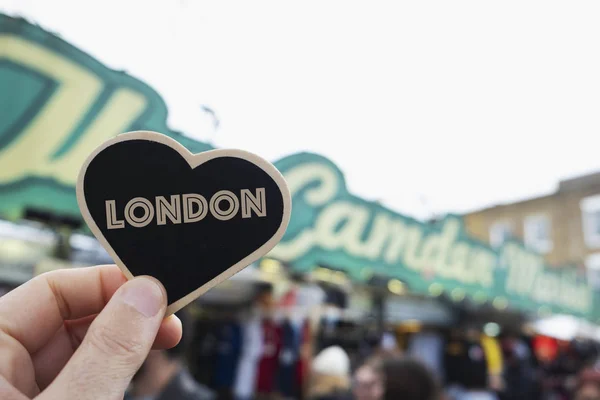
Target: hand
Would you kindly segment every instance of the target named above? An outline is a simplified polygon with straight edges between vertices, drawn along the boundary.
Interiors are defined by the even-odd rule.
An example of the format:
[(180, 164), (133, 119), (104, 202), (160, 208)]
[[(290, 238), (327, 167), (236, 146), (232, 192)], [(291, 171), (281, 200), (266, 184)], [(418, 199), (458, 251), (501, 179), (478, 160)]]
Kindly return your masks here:
[(167, 303), (165, 289), (153, 278), (139, 277), (128, 282), (116, 265), (54, 271), (38, 276), (0, 298), (0, 399), (18, 400), (36, 397), (41, 400), (60, 399), (121, 399), (132, 377), (144, 361), (151, 348), (162, 349), (175, 346), (181, 338), (181, 322), (174, 315), (164, 319)]

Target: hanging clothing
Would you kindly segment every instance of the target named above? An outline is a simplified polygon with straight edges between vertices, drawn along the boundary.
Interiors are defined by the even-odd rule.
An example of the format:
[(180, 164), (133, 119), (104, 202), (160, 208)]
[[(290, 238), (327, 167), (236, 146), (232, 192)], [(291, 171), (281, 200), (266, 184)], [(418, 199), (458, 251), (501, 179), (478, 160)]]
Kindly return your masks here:
[(536, 357), (541, 360), (548, 362), (553, 361), (557, 358), (559, 351), (558, 340), (548, 337), (539, 335), (534, 337), (532, 341), (532, 346)]
[(503, 375), (505, 386), (503, 393), (503, 399), (509, 400), (532, 399), (537, 399), (540, 397), (538, 392), (539, 390), (536, 370), (533, 365), (531, 353), (526, 343), (517, 338), (508, 338), (504, 340), (503, 347), (504, 371)]
[(193, 346), (191, 346), (189, 358), (190, 362), (190, 369), (192, 374), (197, 381), (202, 384), (208, 386), (212, 384), (214, 377), (214, 367), (217, 355), (217, 345), (221, 324), (215, 321), (206, 321), (200, 320), (195, 323), (194, 336), (192, 340)]
[(218, 337), (216, 362), (214, 368), (214, 388), (220, 391), (231, 389), (235, 381), (238, 364), (242, 350), (243, 334), (241, 325), (233, 321), (222, 326)]
[(503, 362), (502, 350), (500, 345), (498, 341), (494, 338), (486, 335), (481, 335), (481, 343), (485, 353), (486, 357), (488, 372), (491, 375), (495, 375), (500, 376), (503, 372), (504, 367)]
[(296, 295), (296, 306), (297, 306), (306, 310), (309, 310), (315, 306), (323, 304), (326, 294), (323, 288), (316, 284), (305, 284), (298, 288)]
[(296, 398), (304, 398), (304, 389), (308, 380), (310, 375), (311, 357), (311, 351), (312, 333), (310, 320), (306, 318), (302, 326), (301, 333), (300, 354), (298, 362), (296, 365), (296, 386), (299, 392)]
[(281, 330), (281, 350), (279, 356), (278, 385), (277, 383), (278, 391), (286, 398), (296, 398), (298, 391), (296, 387), (296, 369), (300, 356), (301, 334), (301, 326), (297, 326), (287, 319), (283, 324)]
[(259, 317), (253, 317), (243, 325), (243, 337), (242, 352), (238, 364), (234, 386), (234, 397), (239, 400), (250, 399), (254, 396), (256, 385), (256, 380), (258, 369), (258, 363), (263, 351), (263, 335), (262, 322)]
[(272, 319), (264, 319), (262, 322), (262, 329), (263, 339), (262, 354), (259, 361), (258, 366), (256, 389), (256, 393), (273, 393), (281, 347), (281, 328)]
[(487, 388), (488, 380), (488, 368), (485, 351), (480, 341), (460, 340), (452, 340), (446, 346), (444, 358), (444, 368), (446, 372), (446, 384), (449, 385), (455, 384), (467, 390), (483, 389)]
[(444, 367), (443, 363), (444, 359), (444, 338), (440, 333), (429, 331), (425, 331), (414, 334), (409, 340), (408, 354), (412, 357), (420, 361), (429, 368), (432, 373), (440, 380), (444, 378)]
[(331, 308), (329, 314), (322, 317), (320, 321), (318, 329), (316, 350), (317, 352), (332, 346), (341, 345), (339, 336), (337, 335), (341, 324), (339, 317)]
[(343, 290), (333, 286), (329, 286), (325, 288), (325, 297), (324, 302), (329, 305), (333, 306), (340, 309), (345, 309), (348, 304), (348, 297), (347, 293)]

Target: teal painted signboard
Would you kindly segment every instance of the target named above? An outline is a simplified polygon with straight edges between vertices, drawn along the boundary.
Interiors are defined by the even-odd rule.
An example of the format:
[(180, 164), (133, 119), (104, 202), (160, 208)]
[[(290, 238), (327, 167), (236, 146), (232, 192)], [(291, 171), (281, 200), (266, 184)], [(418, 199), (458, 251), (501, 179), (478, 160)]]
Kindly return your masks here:
[(79, 216), (74, 189), (76, 178), (83, 161), (94, 149), (109, 138), (123, 132), (135, 130), (152, 130), (161, 132), (176, 139), (194, 153), (211, 149), (210, 145), (192, 140), (167, 128), (167, 108), (162, 98), (149, 86), (123, 72), (111, 70), (90, 56), (61, 39), (22, 19), (13, 18), (0, 14), (0, 215), (18, 217), (25, 206), (72, 216)]
[(284, 158), (275, 164), (285, 176), (291, 191), (293, 207), (292, 218), (284, 238), (270, 256), (294, 264), (298, 269), (308, 271), (316, 265), (324, 265), (344, 270), (356, 279), (366, 279), (374, 273), (400, 279), (407, 283), (412, 291), (425, 294), (439, 294), (441, 289), (456, 299), (467, 297), (479, 303), (495, 300), (499, 309), (508, 306), (536, 312), (540, 309), (588, 317), (595, 316), (597, 301), (594, 293), (584, 280), (574, 274), (571, 268), (551, 269), (545, 265), (542, 257), (527, 250), (520, 243), (512, 242), (497, 250), (466, 236), (462, 217), (451, 215), (434, 224), (424, 223), (399, 214), (376, 203), (367, 201), (348, 193), (342, 172), (329, 160), (319, 155), (303, 153)]

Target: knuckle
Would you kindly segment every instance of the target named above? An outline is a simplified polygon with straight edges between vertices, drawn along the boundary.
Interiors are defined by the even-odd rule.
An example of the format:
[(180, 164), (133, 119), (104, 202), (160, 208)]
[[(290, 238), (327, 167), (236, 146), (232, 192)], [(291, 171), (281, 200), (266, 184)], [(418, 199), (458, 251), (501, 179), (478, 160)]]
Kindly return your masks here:
[(143, 345), (138, 341), (115, 328), (105, 326), (101, 326), (91, 330), (88, 334), (88, 341), (89, 345), (102, 354), (121, 357), (125, 359), (137, 359), (143, 352)]

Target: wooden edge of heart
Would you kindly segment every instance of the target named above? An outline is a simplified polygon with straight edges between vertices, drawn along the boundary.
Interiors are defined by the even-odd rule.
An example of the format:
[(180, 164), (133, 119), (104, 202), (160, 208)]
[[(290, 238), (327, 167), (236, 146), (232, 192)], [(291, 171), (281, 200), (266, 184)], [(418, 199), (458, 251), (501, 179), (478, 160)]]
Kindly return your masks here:
[(275, 234), (259, 248), (214, 278), (192, 292), (168, 305), (165, 316), (168, 316), (178, 311), (223, 281), (228, 279), (266, 254), (281, 240), (287, 228), (291, 213), (291, 197), (289, 189), (283, 175), (268, 161), (252, 153), (234, 149), (217, 149), (196, 154), (192, 153), (177, 141), (163, 134), (150, 131), (136, 131), (121, 134), (107, 141), (94, 150), (88, 157), (81, 168), (77, 181), (76, 189), (77, 201), (83, 217), (92, 232), (116, 263), (128, 280), (135, 278), (112, 248), (96, 224), (88, 209), (84, 194), (84, 180), (87, 169), (92, 160), (105, 149), (115, 144), (131, 140), (144, 140), (157, 142), (165, 145), (177, 151), (188, 163), (193, 169), (205, 162), (218, 157), (233, 157), (243, 159), (257, 165), (275, 181), (282, 195), (283, 201), (283, 214), (281, 223)]

